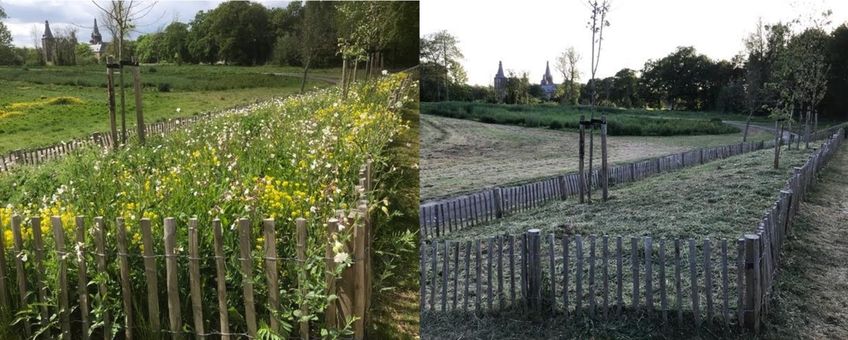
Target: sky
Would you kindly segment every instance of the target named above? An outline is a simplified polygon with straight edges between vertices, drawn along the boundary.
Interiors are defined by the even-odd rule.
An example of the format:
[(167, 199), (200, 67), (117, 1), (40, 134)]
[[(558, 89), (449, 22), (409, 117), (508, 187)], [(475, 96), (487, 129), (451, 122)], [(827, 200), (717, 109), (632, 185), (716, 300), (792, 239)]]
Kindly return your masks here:
[[(55, 34), (57, 29), (74, 28), (78, 29), (77, 36), (79, 41), (86, 42), (90, 39), (94, 18), (100, 19), (99, 9), (89, 0), (52, 1), (40, 0), (0, 0), (0, 7), (3, 7), (8, 17), (4, 22), (11, 32), (14, 46), (33, 47), (32, 29), (34, 25), (38, 27), (39, 32), (43, 32), (45, 19), (50, 22), (51, 31)], [(214, 9), (221, 1), (191, 1), (159, 0), (148, 15), (137, 24), (137, 31), (130, 35), (131, 40), (140, 34), (154, 32), (163, 28), (173, 21), (187, 22), (193, 19), (197, 11)], [(268, 7), (285, 7), (290, 1), (257, 1)], [(105, 41), (110, 41), (111, 38), (102, 23), (97, 23)], [(149, 4), (152, 0), (135, 0), (142, 4)], [(96, 0), (102, 4), (107, 0)]]
[[(606, 27), (596, 78), (610, 77), (623, 68), (641, 70), (648, 59), (658, 59), (671, 53), (679, 46), (694, 46), (697, 51), (715, 60), (732, 58), (743, 50), (745, 37), (753, 31), (759, 18), (765, 23), (805, 18), (828, 9), (833, 11), (831, 29), (848, 21), (848, 0), (611, 0), (611, 10), (607, 17), (611, 25)], [(462, 63), (468, 75), (469, 83), (479, 85), (492, 85), (499, 61), (503, 61), (504, 71), (527, 72), (531, 83), (539, 83), (545, 70), (545, 62), (549, 60), (555, 83), (561, 83), (563, 79), (555, 67), (555, 58), (571, 45), (582, 55), (579, 67), (583, 81), (590, 78), (591, 31), (587, 28), (590, 12), (585, 0), (568, 0), (550, 1), (528, 0), (517, 1), (491, 0), (485, 1), (421, 0), (421, 32), (423, 36), (443, 29), (457, 37), (464, 56)], [(803, 19), (802, 24), (809, 23), (809, 19)]]

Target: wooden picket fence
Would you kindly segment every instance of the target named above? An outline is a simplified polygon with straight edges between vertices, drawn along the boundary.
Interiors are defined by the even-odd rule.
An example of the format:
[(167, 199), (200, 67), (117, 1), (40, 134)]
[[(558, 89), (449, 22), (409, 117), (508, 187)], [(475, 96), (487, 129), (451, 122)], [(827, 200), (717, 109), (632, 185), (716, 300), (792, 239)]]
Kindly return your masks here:
[[(421, 240), (440, 237), (465, 228), (537, 207), (552, 200), (565, 200), (579, 193), (579, 174), (575, 172), (518, 185), (491, 188), (474, 193), (432, 202), (422, 203), (419, 210)], [(771, 147), (776, 141), (760, 141), (697, 149), (609, 167), (609, 180), (611, 184), (634, 182), (660, 173), (672, 171)], [(600, 168), (591, 172), (593, 189), (597, 189), (600, 179)]]
[[(323, 312), (323, 328), (342, 329), (353, 319), (353, 339), (364, 339), (371, 298), (371, 264), (372, 220), (369, 216), (367, 194), (373, 187), (371, 162), (367, 161), (360, 170), (359, 184), (355, 187), (360, 196), (356, 207), (350, 210), (340, 210), (324, 224), (299, 218), (294, 221), (295, 254), (281, 254), (278, 242), (277, 231), (289, 228), (270, 218), (254, 221), (244, 218), (237, 219), (234, 224), (238, 234), (238, 253), (224, 253), (222, 223), (215, 218), (209, 226), (200, 226), (196, 218), (189, 219), (186, 225), (179, 225), (173, 217), (164, 218), (163, 241), (153, 240), (150, 219), (140, 219), (137, 225), (128, 226), (128, 221), (118, 217), (113, 225), (101, 217), (95, 217), (90, 231), (84, 216), (77, 216), (72, 227), (63, 225), (61, 217), (51, 217), (52, 235), (44, 235), (41, 217), (23, 218), (17, 215), (11, 217), (10, 226), (14, 241), (10, 248), (0, 236), (0, 313), (13, 315), (36, 306), (42, 323), (55, 318), (56, 324), (42, 333), (40, 337), (70, 339), (111, 338), (122, 334), (111, 334), (113, 322), (120, 323), (125, 340), (146, 335), (175, 338), (256, 338), (259, 323), (263, 322), (276, 332), (281, 332), (283, 321), (296, 326), (289, 338), (309, 339), (321, 336), (306, 319), (280, 320), (272, 311), (281, 311), (280, 267), (294, 262), (297, 269), (297, 301), (304, 301), (307, 293), (306, 244), (309, 231), (321, 227), (327, 228), (325, 261), (327, 269), (324, 278), (328, 295), (339, 296)], [(99, 320), (104, 322), (93, 332), (93, 301), (101, 301), (109, 294), (106, 280), (89, 281), (104, 274), (116, 279), (121, 288), (121, 310), (103, 310)], [(352, 265), (344, 269), (340, 279), (336, 279), (333, 244), (340, 232), (341, 223), (350, 237), (344, 245), (352, 260)], [(240, 277), (243, 303), (236, 306), (245, 318), (238, 321), (230, 319), (229, 309), (227, 277)], [(29, 338), (42, 328), (27, 318), (15, 326), (23, 337)], [(142, 252), (131, 252), (127, 228), (140, 228)], [(217, 296), (217, 315), (204, 315), (203, 296)], [(179, 249), (187, 248), (188, 254), (179, 254), (176, 238), (177, 228), (187, 228), (187, 244), (180, 245)], [(267, 290), (266, 301), (258, 302), (254, 286), (261, 277)], [(188, 275), (190, 297), (180, 296), (179, 276)], [(201, 249), (199, 240), (208, 231), (214, 240), (213, 249)], [(136, 291), (131, 277), (144, 277), (144, 292)], [(237, 273), (227, 273), (225, 264), (234, 260), (241, 264)], [(44, 277), (47, 263), (58, 267), (56, 277)], [(200, 273), (201, 266), (214, 261), (214, 273)], [(163, 260), (165, 268), (164, 292), (158, 278)], [(129, 266), (132, 258), (142, 258), (143, 268)], [(118, 260), (119, 273), (110, 273), (109, 263)], [(213, 275), (217, 284), (204, 287), (200, 284)], [(147, 312), (143, 325), (134, 313)], [(306, 303), (301, 302), (299, 312), (309, 314)], [(69, 268), (78, 274), (76, 279), (68, 277)], [(265, 244), (251, 244), (260, 235)], [(251, 231), (261, 224), (261, 235)], [(180, 307), (190, 305), (190, 312), (183, 312)], [(260, 247), (263, 254), (258, 256), (252, 252)], [(8, 226), (0, 225), (1, 236)], [(155, 254), (153, 249), (164, 249), (163, 253)], [(24, 234), (31, 235), (31, 241), (23, 239)], [(50, 296), (59, 297), (51, 304)], [(67, 230), (74, 230), (73, 235), (66, 235)], [(107, 244), (107, 237), (115, 238)], [(265, 264), (257, 268), (256, 263)]]
[(446, 240), (424, 240), (420, 252), (421, 310), (435, 312), (455, 311), (489, 313), (517, 308), (540, 313), (556, 313), (596, 319), (618, 319), (628, 315), (646, 316), (685, 327), (693, 321), (697, 324), (719, 324), (741, 326), (758, 331), (763, 317), (767, 314), (778, 266), (781, 246), (791, 229), (799, 204), (815, 180), (815, 175), (830, 159), (846, 136), (841, 128), (819, 147), (802, 167), (797, 167), (775, 202), (752, 232), (735, 240), (687, 239), (657, 239), (649, 236), (629, 238), (629, 250), (623, 236), (570, 235), (558, 232), (544, 233), (534, 228), (521, 235), (502, 235), (481, 239), (460, 241)]

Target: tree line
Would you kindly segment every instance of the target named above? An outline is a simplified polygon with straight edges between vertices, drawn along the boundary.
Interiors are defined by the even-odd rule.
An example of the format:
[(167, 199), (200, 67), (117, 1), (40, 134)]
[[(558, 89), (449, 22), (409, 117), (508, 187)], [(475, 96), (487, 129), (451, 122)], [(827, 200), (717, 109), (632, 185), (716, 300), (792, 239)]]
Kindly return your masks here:
[[(378, 57), (380, 66), (404, 67), (417, 64), (418, 2), (389, 2), (367, 3), (323, 2), (319, 1), (291, 2), (285, 8), (268, 8), (259, 3), (235, 1), (222, 3), (212, 10), (198, 12), (190, 22), (173, 22), (156, 32), (139, 35), (135, 40), (118, 37), (117, 29), (113, 30), (107, 54), (126, 58), (135, 57), (143, 63), (172, 63), (250, 65), (263, 65), (268, 64), (304, 67), (340, 67), (346, 59), (362, 61)], [(14, 48), (7, 28), (0, 23), (0, 65), (44, 65), (36, 48)], [(73, 50), (76, 55), (74, 64), (95, 62), (87, 45), (81, 42)], [(102, 23), (131, 31), (136, 23), (130, 22)], [(100, 8), (108, 13), (114, 9), (108, 3)], [(0, 20), (6, 17), (0, 8)], [(105, 18), (122, 17), (112, 15)]]
[[(819, 114), (834, 121), (848, 119), (848, 50), (848, 24), (841, 25), (829, 32), (825, 28), (828, 23), (829, 10), (818, 20), (802, 29), (799, 20), (769, 24), (757, 23), (755, 29), (745, 40), (745, 49), (730, 60), (713, 60), (690, 46), (679, 47), (666, 56), (647, 61), (641, 70), (624, 68), (611, 77), (590, 79), (582, 83), (574, 65), (581, 61), (581, 56), (571, 47), (555, 59), (555, 64), (565, 81), (557, 89), (556, 95), (548, 101), (574, 105), (591, 105), (591, 88), (595, 87), (597, 105), (611, 107), (669, 109), (678, 110), (731, 112), (803, 121), (809, 116), (816, 120)], [(454, 53), (442, 53), (455, 39), (447, 31), (421, 37), (422, 90), (421, 99), (425, 101), (445, 101), (445, 92), (450, 94), (449, 100), (458, 101), (502, 102), (510, 104), (538, 103), (546, 100), (539, 84), (527, 84), (527, 74), (509, 74), (506, 93), (525, 92), (526, 96), (508, 95), (500, 100), (491, 86), (474, 86), (466, 84), (461, 64), (461, 52), (457, 47)], [(449, 66), (448, 72), (444, 72), (446, 59)], [(441, 49), (432, 47), (441, 45)]]

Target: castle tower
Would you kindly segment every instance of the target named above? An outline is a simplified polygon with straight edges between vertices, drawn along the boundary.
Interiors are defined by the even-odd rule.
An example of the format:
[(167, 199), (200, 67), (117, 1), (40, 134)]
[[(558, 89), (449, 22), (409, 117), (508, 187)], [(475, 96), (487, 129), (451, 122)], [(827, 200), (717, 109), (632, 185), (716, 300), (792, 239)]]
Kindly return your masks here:
[(96, 18), (95, 17), (94, 22), (93, 31), (91, 35), (90, 45), (94, 45), (101, 44), (102, 42), (102, 36), (99, 31)]
[(546, 70), (541, 81), (541, 87), (546, 99), (551, 99), (556, 91), (556, 86), (554, 82), (553, 83), (553, 78), (551, 74), (549, 66), (549, 62), (546, 61)]
[(42, 51), (44, 60), (46, 64), (51, 65), (56, 64), (57, 60), (57, 53), (55, 43), (55, 39), (49, 26), (49, 22), (45, 20), (45, 26), (44, 33), (42, 37)]
[(502, 102), (506, 95), (506, 91), (507, 79), (504, 74), (501, 61), (499, 61), (499, 67), (496, 75), (494, 78), (494, 86), (496, 97), (498, 102)]

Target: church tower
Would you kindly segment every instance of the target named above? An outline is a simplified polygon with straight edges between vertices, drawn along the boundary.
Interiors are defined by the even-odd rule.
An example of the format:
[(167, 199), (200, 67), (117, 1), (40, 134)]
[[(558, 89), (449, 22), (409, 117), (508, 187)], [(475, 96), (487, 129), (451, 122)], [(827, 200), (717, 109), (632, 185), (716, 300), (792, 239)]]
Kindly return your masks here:
[(91, 35), (91, 37), (90, 44), (93, 45), (102, 44), (102, 36), (99, 31), (96, 18), (95, 17), (94, 22), (93, 31)]
[(506, 91), (507, 79), (504, 74), (501, 61), (499, 61), (499, 67), (496, 75), (494, 78), (494, 84), (495, 94), (498, 102), (503, 102), (506, 95)]
[(546, 99), (551, 99), (556, 91), (556, 86), (554, 82), (553, 83), (553, 78), (551, 74), (549, 66), (549, 62), (546, 62), (546, 70), (541, 81), (541, 87)]
[(42, 38), (42, 51), (44, 60), (46, 64), (51, 65), (55, 65), (57, 61), (57, 55), (56, 44), (55, 39), (50, 29), (49, 22), (45, 20), (45, 27), (44, 32)]

